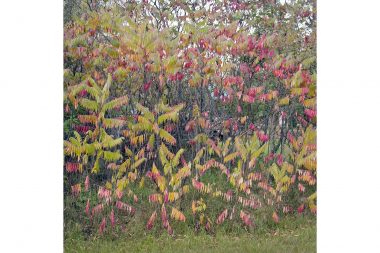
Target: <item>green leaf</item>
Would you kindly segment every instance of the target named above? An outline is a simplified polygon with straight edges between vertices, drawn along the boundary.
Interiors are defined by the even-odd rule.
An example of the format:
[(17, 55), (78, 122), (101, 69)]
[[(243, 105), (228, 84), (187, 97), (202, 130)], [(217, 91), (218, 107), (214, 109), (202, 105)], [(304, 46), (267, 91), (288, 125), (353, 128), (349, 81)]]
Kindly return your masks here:
[(90, 100), (86, 98), (82, 98), (79, 102), (81, 106), (82, 106), (87, 109), (90, 110), (97, 112), (98, 110), (98, 105), (96, 101)]

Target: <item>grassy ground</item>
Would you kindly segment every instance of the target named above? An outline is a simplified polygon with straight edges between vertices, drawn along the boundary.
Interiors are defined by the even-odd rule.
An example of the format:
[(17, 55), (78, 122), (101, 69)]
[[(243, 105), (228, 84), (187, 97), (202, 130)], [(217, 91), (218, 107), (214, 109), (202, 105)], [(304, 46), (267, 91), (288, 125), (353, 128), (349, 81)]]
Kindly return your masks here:
[(117, 237), (105, 237), (99, 238), (93, 237), (86, 239), (82, 236), (73, 230), (65, 232), (65, 252), (164, 252), (173, 253), (181, 252), (185, 253), (204, 252), (220, 252), (227, 253), (231, 252), (235, 253), (246, 252), (281, 252), (290, 253), (303, 252), (307, 253), (316, 252), (316, 223), (315, 218), (305, 217), (290, 217), (282, 220), (276, 227), (272, 227), (267, 229), (250, 233), (242, 233), (234, 234), (218, 233), (213, 236), (202, 233), (196, 235), (192, 233), (170, 237), (164, 232), (159, 236), (155, 236), (151, 234), (146, 234), (145, 236), (135, 237), (128, 236), (128, 233)]

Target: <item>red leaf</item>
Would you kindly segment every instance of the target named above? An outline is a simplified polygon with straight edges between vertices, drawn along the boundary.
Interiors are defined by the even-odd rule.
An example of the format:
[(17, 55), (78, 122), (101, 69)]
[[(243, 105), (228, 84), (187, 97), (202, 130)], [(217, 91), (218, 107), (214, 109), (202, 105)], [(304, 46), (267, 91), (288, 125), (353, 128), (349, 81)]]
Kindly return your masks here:
[(309, 117), (309, 119), (311, 119), (315, 117), (316, 115), (316, 111), (309, 109), (305, 109), (305, 115)]
[(269, 140), (268, 134), (267, 136), (263, 131), (258, 131), (257, 134), (257, 136), (261, 142), (265, 142)]
[(277, 164), (280, 166), (282, 166), (283, 162), (283, 158), (282, 154), (279, 154), (277, 157)]
[(279, 217), (276, 212), (273, 212), (273, 213), (272, 217), (274, 222), (277, 223), (279, 222)]
[(240, 70), (242, 73), (249, 74), (250, 73), (250, 69), (246, 63), (242, 63), (241, 65), (240, 63)]
[(214, 89), (213, 93), (214, 97), (218, 97), (219, 95), (219, 89), (218, 88), (214, 88)]
[(186, 124), (185, 129), (186, 132), (190, 132), (193, 131), (196, 125), (196, 122), (193, 120), (190, 121)]
[(305, 207), (305, 206), (306, 205), (302, 204), (298, 207), (297, 212), (300, 214), (304, 211)]
[(259, 65), (257, 65), (254, 70), (256, 71), (254, 72), (259, 72), (261, 69)]
[(305, 187), (300, 183), (298, 184), (298, 188), (300, 192), (304, 192), (305, 191)]
[(103, 204), (99, 204), (93, 208), (92, 211), (92, 216), (94, 216), (96, 214), (100, 213), (103, 209)]
[(154, 212), (149, 219), (147, 225), (146, 224), (146, 229), (149, 230), (153, 228), (154, 222), (156, 218), (157, 214), (155, 210)]
[(192, 64), (192, 62), (185, 62), (184, 64), (184, 68), (190, 68)]
[(245, 213), (242, 210), (240, 213), (240, 217), (245, 224), (250, 227), (251, 226), (253, 226), (253, 224), (251, 220), (250, 219), (250, 215)]
[(145, 83), (143, 87), (144, 91), (150, 90), (149, 89), (152, 83), (150, 80), (149, 82)]
[(70, 173), (77, 172), (79, 169), (79, 163), (75, 163), (67, 162), (66, 165), (66, 171)]
[(169, 222), (167, 226), (167, 230), (170, 236), (171, 235), (173, 234), (173, 230), (170, 225)]

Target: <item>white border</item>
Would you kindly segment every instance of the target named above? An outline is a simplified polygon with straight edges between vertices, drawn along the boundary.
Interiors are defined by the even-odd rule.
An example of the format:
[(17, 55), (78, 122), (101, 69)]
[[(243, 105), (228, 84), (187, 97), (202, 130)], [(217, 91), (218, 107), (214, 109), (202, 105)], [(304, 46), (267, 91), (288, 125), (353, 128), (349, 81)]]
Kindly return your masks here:
[(0, 9), (1, 36), (0, 41), (1, 76), (0, 93), (0, 159), (1, 178), (0, 189), (1, 196), (0, 219), (0, 252), (63, 252), (63, 104), (63, 1), (18, 1), (2, 1)]
[(318, 0), (318, 52), (317, 56), (318, 66), (318, 96), (317, 100), (318, 114), (318, 211), (317, 234), (318, 252), (379, 252), (380, 246), (379, 233), (380, 195), (380, 128), (379, 124), (380, 94), (380, 53), (379, 20), (379, 1), (347, 1), (340, 0), (328, 1)]

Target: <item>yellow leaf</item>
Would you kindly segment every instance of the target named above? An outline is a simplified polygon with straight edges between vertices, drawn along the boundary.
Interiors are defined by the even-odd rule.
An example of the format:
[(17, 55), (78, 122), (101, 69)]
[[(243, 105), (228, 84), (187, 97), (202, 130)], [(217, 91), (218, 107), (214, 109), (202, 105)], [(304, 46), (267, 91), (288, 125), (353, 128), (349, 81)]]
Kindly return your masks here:
[(224, 163), (225, 163), (234, 159), (239, 155), (239, 152), (235, 152), (233, 153), (232, 153), (228, 155), (224, 158)]
[(186, 218), (185, 218), (184, 214), (175, 208), (173, 206), (172, 210), (171, 217), (175, 219), (176, 220), (180, 221), (185, 222)]
[(279, 105), (281, 106), (290, 104), (289, 103), (289, 97), (288, 96), (279, 100)]

